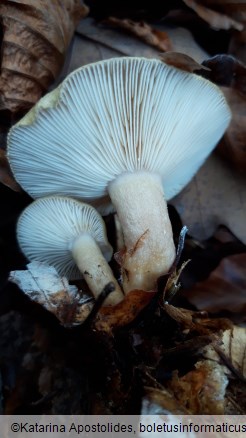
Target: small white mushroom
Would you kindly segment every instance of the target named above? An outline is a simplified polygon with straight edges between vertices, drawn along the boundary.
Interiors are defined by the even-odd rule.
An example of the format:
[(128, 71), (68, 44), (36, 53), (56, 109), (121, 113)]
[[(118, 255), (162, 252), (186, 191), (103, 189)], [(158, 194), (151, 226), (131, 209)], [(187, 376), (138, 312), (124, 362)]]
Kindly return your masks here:
[(220, 89), (205, 79), (169, 66), (158, 60), (138, 58), (115, 58), (83, 67), (70, 74), (61, 86), (46, 96), (10, 131), (8, 139), (8, 156), (12, 170), (17, 180), (28, 193), (35, 198), (49, 194), (61, 194), (73, 196), (98, 205), (109, 195), (116, 210), (123, 230), (126, 250), (122, 260), (123, 286), (125, 292), (138, 288), (148, 290), (155, 288), (158, 277), (168, 271), (175, 258), (175, 250), (166, 201), (179, 192), (191, 179), (222, 136), (230, 121), (230, 110)]
[(81, 202), (65, 197), (54, 197), (50, 196), (35, 201), (26, 208), (21, 215), (18, 221), (17, 228), (17, 237), (21, 250), (30, 261), (35, 261), (45, 262), (55, 267), (61, 275), (64, 275), (71, 279), (76, 278), (81, 272), (84, 278), (93, 294), (97, 298), (107, 283), (114, 282), (115, 289), (105, 301), (106, 306), (116, 304), (124, 298), (123, 294), (107, 262), (112, 258), (112, 248), (107, 239), (106, 231), (104, 223), (97, 211), (91, 206)]

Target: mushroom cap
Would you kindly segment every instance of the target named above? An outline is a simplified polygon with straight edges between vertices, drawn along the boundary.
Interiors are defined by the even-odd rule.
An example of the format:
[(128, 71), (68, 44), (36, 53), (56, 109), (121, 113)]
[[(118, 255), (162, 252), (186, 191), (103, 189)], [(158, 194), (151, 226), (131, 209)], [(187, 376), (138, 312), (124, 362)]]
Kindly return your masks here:
[(21, 250), (30, 261), (38, 261), (45, 262), (55, 267), (61, 275), (65, 275), (69, 278), (81, 278), (81, 274), (78, 269), (72, 257), (71, 250), (73, 242), (82, 234), (89, 234), (95, 240), (101, 251), (107, 261), (111, 259), (113, 253), (112, 248), (107, 239), (105, 224), (97, 211), (91, 206), (70, 198), (54, 196), (37, 199), (25, 209), (20, 216), (17, 225), (17, 237)]
[(166, 199), (170, 199), (180, 191), (190, 180), (220, 139), (229, 124), (231, 113), (221, 90), (209, 81), (196, 75), (182, 71), (155, 59), (133, 58), (121, 57), (99, 62), (82, 67), (70, 74), (60, 86), (40, 100), (38, 104), (17, 124), (11, 129), (8, 138), (8, 156), (11, 168), (19, 184), (34, 198), (52, 194), (62, 194), (97, 203), (101, 198), (105, 199), (109, 182), (115, 179), (121, 173), (145, 170), (159, 174), (162, 179)]

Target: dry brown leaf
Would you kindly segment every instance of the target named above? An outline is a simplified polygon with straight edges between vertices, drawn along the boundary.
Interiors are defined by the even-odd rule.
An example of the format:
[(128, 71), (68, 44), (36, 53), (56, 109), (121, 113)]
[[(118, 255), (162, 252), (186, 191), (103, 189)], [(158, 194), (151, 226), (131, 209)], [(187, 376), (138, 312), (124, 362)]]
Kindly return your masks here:
[(246, 383), (246, 328), (233, 325), (230, 329), (224, 331), (217, 337), (216, 341), (208, 345), (203, 348), (203, 355), (205, 359), (211, 361), (216, 362), (222, 366), (225, 374), (234, 379), (237, 379), (242, 382)]
[(225, 403), (225, 395), (228, 379), (225, 374), (223, 366), (212, 360), (203, 360), (196, 363), (195, 370), (192, 370), (183, 377), (179, 377), (177, 372), (174, 373), (171, 382), (169, 383), (169, 387), (173, 392), (177, 401), (194, 415), (221, 415), (224, 413)]
[(15, 191), (21, 191), (21, 189), (20, 187), (14, 179), (7, 160), (6, 155), (4, 150), (0, 149), (0, 182), (4, 184), (10, 188)]
[(246, 40), (246, 13), (245, 0), (238, 1), (228, 0), (205, 0), (212, 4), (217, 10), (222, 11), (228, 16), (238, 21), (243, 25), (243, 29), (239, 32), (234, 32), (232, 33), (228, 51), (242, 61), (246, 63), (246, 44), (245, 46)]
[(125, 296), (124, 300), (115, 306), (111, 307), (106, 307), (101, 308), (96, 321), (95, 324), (96, 329), (100, 331), (105, 331), (110, 333), (113, 328), (121, 327), (128, 324), (133, 321), (136, 317), (145, 307), (151, 300), (155, 296), (155, 292), (148, 292), (141, 290), (134, 290)]
[[(169, 391), (173, 392), (174, 396), (178, 403), (194, 415), (202, 414), (203, 415), (223, 415), (227, 406), (227, 388), (229, 381), (228, 379), (233, 373), (235, 377), (245, 378), (246, 370), (246, 329), (234, 326), (215, 335), (214, 341), (200, 350), (204, 358), (195, 364), (195, 369), (181, 377), (175, 371), (168, 385)], [(236, 413), (241, 413), (239, 408)]]
[(184, 3), (191, 8), (203, 19), (208, 22), (210, 26), (219, 29), (232, 30), (228, 52), (232, 54), (242, 61), (246, 63), (246, 26), (245, 28), (246, 20), (246, 9), (244, 0), (238, 2), (231, 0), (198, 0), (194, 1), (190, 0), (184, 0)]
[[(202, 1), (198, 2), (193, 0), (183, 0), (186, 5), (194, 10), (199, 16), (201, 18), (207, 22), (212, 28), (217, 29), (223, 29), (225, 30), (234, 29), (238, 31), (243, 31), (244, 25), (240, 21), (233, 18), (228, 14), (227, 16), (226, 12), (228, 11), (228, 7), (224, 14), (223, 12), (217, 12), (204, 4), (209, 3), (211, 7), (215, 6), (217, 2), (215, 1), (211, 3), (211, 2)], [(223, 11), (224, 5), (222, 5), (222, 11)]]
[(55, 268), (40, 262), (32, 262), (27, 265), (27, 270), (23, 271), (14, 271), (10, 272), (9, 280), (17, 284), (30, 299), (41, 305), (47, 310), (55, 315), (64, 326), (74, 326), (83, 323), (91, 312), (93, 304), (89, 296), (81, 296), (76, 286), (70, 286), (66, 278), (59, 276)]
[(147, 415), (173, 414), (188, 413), (192, 415), (217, 415), (224, 414), (226, 397), (226, 391), (228, 383), (228, 376), (227, 369), (221, 361), (218, 355), (213, 348), (213, 344), (210, 344), (202, 349), (204, 358), (196, 363), (194, 369), (183, 376), (179, 376), (178, 371), (173, 372), (172, 379), (167, 382), (167, 388), (146, 388), (147, 392), (143, 400), (142, 411), (141, 413)]
[(230, 125), (217, 149), (228, 162), (229, 164), (234, 166), (236, 170), (244, 173), (246, 169), (246, 93), (246, 65), (241, 62), (230, 55), (218, 55), (204, 61), (203, 64), (211, 69), (209, 73), (205, 72), (205, 76), (219, 85), (223, 85), (222, 89), (230, 106), (232, 113), (232, 119)]
[(238, 59), (239, 59), (246, 64), (246, 14), (244, 11), (243, 21), (244, 25), (244, 30), (241, 32), (234, 32), (230, 40), (229, 49), (228, 47), (228, 52), (233, 55)]
[(167, 64), (183, 70), (189, 72), (193, 72), (201, 70), (205, 70), (210, 71), (210, 69), (203, 65), (197, 62), (191, 57), (183, 53), (175, 52), (166, 52), (168, 53), (161, 54), (160, 53), (159, 58)]
[(224, 158), (240, 172), (245, 175), (246, 167), (246, 97), (242, 95), (238, 91), (231, 88), (224, 88), (223, 90), (229, 104), (232, 112), (232, 119), (229, 127), (223, 139), (218, 148), (218, 150)]
[[(183, 243), (181, 248), (180, 249), (180, 254), (176, 254), (176, 261), (174, 262), (176, 266), (172, 269), (170, 273), (165, 275), (166, 279), (166, 284), (164, 288), (163, 296), (163, 300), (166, 304), (172, 300), (172, 299), (176, 294), (179, 290), (181, 286), (180, 279), (180, 277), (183, 271), (189, 262), (191, 260), (188, 260), (182, 263), (181, 267), (177, 270), (177, 265), (179, 262), (184, 243)], [(185, 228), (185, 232), (186, 234), (186, 226)], [(181, 233), (180, 236), (181, 238)], [(178, 251), (179, 253), (179, 248)]]
[(232, 119), (230, 125), (218, 147), (217, 148), (218, 151), (227, 161), (231, 165), (240, 172), (244, 173), (246, 169), (246, 93), (246, 65), (241, 62), (232, 56), (223, 54), (224, 55), (217, 55), (204, 61), (203, 65), (210, 68), (210, 73), (205, 72), (205, 76), (219, 85), (223, 86), (222, 90), (226, 97), (232, 112)]
[(157, 388), (145, 387), (145, 394), (142, 401), (142, 405), (141, 414), (144, 415), (157, 415), (164, 414), (169, 415), (167, 414), (180, 415), (186, 415), (190, 413), (185, 407), (181, 405), (177, 399), (175, 399), (173, 392), (170, 390), (165, 388), (159, 389)]
[(197, 173), (191, 182), (174, 198), (170, 202), (176, 208), (182, 219), (182, 222), (186, 224), (190, 235), (199, 241), (207, 239), (212, 236), (219, 225), (224, 225), (240, 240), (246, 244), (246, 202), (245, 179), (244, 175), (237, 174), (234, 169), (229, 167), (222, 159), (213, 153), (207, 160)]
[(51, 2), (47, 0), (39, 0), (34, 3), (32, 0), (2, 0), (0, 4), (0, 13), (3, 33), (0, 84), (0, 110), (9, 110), (14, 113), (26, 111), (35, 104), (51, 83), (57, 76), (61, 69), (65, 58), (65, 54), (73, 34), (76, 25), (80, 19), (87, 14), (88, 9), (77, 0), (55, 0)]
[(206, 310), (210, 312), (215, 313), (225, 310), (241, 315), (242, 320), (246, 318), (246, 302), (245, 298), (246, 284), (246, 253), (229, 256), (223, 259), (219, 265), (210, 275), (207, 280), (198, 283), (189, 290), (183, 291), (187, 299), (200, 310)]
[(219, 54), (221, 55), (216, 55), (203, 61), (202, 65), (207, 67), (209, 71), (208, 73), (205, 73), (205, 77), (209, 79), (218, 85), (229, 87), (233, 88), (237, 90), (245, 97), (246, 93), (246, 65), (231, 55), (223, 54)]
[(135, 35), (148, 44), (157, 48), (162, 51), (168, 51), (172, 50), (172, 45), (168, 34), (164, 31), (157, 29), (153, 28), (145, 22), (136, 22), (130, 19), (121, 19), (114, 17), (109, 17), (106, 22), (108, 24), (131, 33), (131, 34)]
[(242, 327), (234, 326), (231, 330), (227, 330), (223, 333), (222, 340), (222, 344), (220, 348), (224, 353), (226, 357), (236, 371), (240, 373), (241, 377), (246, 380), (246, 328)]
[(165, 303), (161, 306), (167, 314), (173, 319), (185, 330), (193, 331), (201, 335), (207, 335), (214, 334), (227, 329), (231, 328), (232, 324), (229, 320), (222, 318), (210, 319), (205, 311), (198, 312), (194, 311), (188, 309), (180, 308)]
[[(93, 19), (89, 17), (79, 23), (77, 27), (70, 62), (69, 71), (72, 71), (80, 66), (91, 62), (95, 62), (100, 60), (118, 56), (137, 56), (149, 58), (157, 58), (161, 51), (146, 44), (141, 40), (136, 38), (128, 33), (123, 34), (114, 29), (97, 25)], [(172, 43), (174, 51), (186, 54), (200, 62), (209, 57), (208, 54), (197, 44), (189, 30), (180, 27), (174, 28), (162, 24), (157, 27), (163, 32), (167, 32)]]

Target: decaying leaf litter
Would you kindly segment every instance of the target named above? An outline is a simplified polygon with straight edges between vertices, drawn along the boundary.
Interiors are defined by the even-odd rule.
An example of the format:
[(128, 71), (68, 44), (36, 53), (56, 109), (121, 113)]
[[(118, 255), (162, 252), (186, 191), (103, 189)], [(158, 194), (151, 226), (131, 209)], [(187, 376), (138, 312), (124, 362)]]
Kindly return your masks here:
[[(119, 20), (124, 19), (136, 29), (142, 21), (144, 29), (157, 29), (169, 37), (173, 53), (167, 55), (174, 65), (197, 72), (223, 86), (233, 113), (233, 122), (219, 147), (229, 159), (227, 163), (214, 153), (184, 191), (171, 202), (176, 209), (169, 207), (176, 245), (183, 224), (189, 227), (176, 275), (170, 287), (175, 293), (171, 301), (166, 302), (164, 294), (168, 278), (160, 278), (158, 292), (151, 297), (143, 291), (136, 291), (112, 313), (107, 310), (100, 310), (100, 303), (91, 318), (87, 316), (91, 302), (81, 299), (81, 291), (85, 291), (84, 283), (78, 282), (71, 300), (67, 287), (58, 291), (61, 303), (56, 317), (29, 299), (15, 286), (7, 280), (10, 271), (25, 269), (26, 261), (17, 248), (15, 237), (15, 225), (18, 214), (32, 201), (26, 194), (14, 192), (9, 188), (1, 186), (1, 345), (1, 408), (3, 413), (137, 413), (154, 400), (157, 405), (171, 413), (183, 412), (192, 414), (245, 413), (245, 296), (245, 173), (244, 125), (245, 71), (245, 54), (242, 48), (244, 39), (244, 10), (235, 10), (236, 20), (227, 2), (224, 9), (214, 3), (218, 31), (214, 31), (202, 20), (202, 34), (197, 31), (201, 19), (186, 6), (174, 11), (156, 9), (156, 16), (145, 7), (141, 11), (121, 5), (119, 15), (105, 3), (103, 12), (95, 1), (90, 3), (90, 17), (79, 22), (63, 76), (75, 68), (94, 61), (122, 55), (160, 57), (160, 51), (142, 41), (127, 33), (120, 24), (118, 29), (107, 24), (107, 18), (114, 16)], [(114, 247), (116, 239), (113, 215), (105, 217), (109, 238)], [(4, 109), (3, 137), (9, 127), (19, 116)], [(79, 315), (85, 324), (67, 328)], [(4, 183), (11, 187), (5, 164), (3, 171)], [(120, 275), (118, 263), (112, 262), (116, 277)], [(204, 32), (213, 36), (213, 40), (204, 43)], [(205, 1), (196, 3), (211, 13)], [(189, 261), (178, 277), (182, 263)], [(58, 322), (59, 316), (66, 329)], [(100, 22), (95, 22), (93, 17), (100, 18)], [(102, 367), (98, 373), (98, 361)], [(213, 58), (222, 53), (226, 56)], [(12, 188), (17, 187), (13, 179)], [(78, 345), (83, 346), (78, 352)]]

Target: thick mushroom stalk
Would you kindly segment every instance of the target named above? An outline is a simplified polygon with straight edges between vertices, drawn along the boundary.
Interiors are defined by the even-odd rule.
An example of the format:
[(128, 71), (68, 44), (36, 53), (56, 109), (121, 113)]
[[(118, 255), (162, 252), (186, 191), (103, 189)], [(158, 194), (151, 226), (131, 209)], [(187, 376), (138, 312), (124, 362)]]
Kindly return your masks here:
[(105, 226), (103, 220), (95, 209), (91, 206), (81, 202), (65, 197), (50, 196), (39, 199), (28, 206), (23, 212), (18, 220), (17, 229), (17, 237), (21, 249), (28, 259), (32, 261), (36, 260), (47, 263), (55, 267), (61, 275), (66, 275), (69, 279), (80, 278), (82, 274), (95, 298), (97, 298), (108, 283), (114, 283), (115, 290), (106, 298), (104, 305), (114, 305), (123, 300), (124, 296), (122, 291), (116, 280), (112, 271), (107, 262), (111, 259), (113, 253), (112, 248), (107, 239)]
[(122, 258), (122, 270), (124, 289), (126, 293), (134, 289), (141, 289), (150, 290), (155, 288), (158, 277), (168, 271), (174, 260), (175, 256), (175, 249), (172, 230), (160, 177), (157, 175), (146, 172), (131, 173), (123, 174), (110, 183), (109, 188), (110, 197), (117, 211), (118, 215), (123, 231), (126, 248)]

